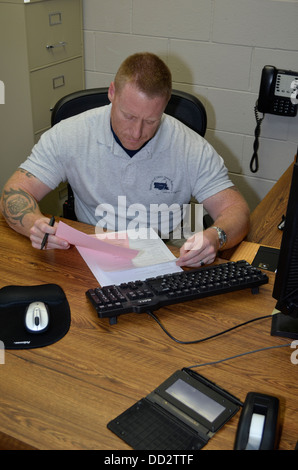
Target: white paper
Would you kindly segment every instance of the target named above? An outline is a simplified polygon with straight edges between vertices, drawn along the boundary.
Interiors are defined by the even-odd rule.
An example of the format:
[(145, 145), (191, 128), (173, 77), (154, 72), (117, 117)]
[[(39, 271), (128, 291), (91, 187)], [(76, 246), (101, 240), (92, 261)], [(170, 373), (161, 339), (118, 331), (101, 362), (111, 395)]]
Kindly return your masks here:
[(87, 235), (59, 221), (59, 223), (56, 235), (67, 240), (69, 243), (74, 244), (100, 285), (103, 286), (114, 284), (118, 285), (124, 282), (143, 280), (147, 278), (170, 273), (181, 272), (182, 268), (176, 265), (176, 258), (163, 241), (152, 228), (140, 230), (138, 239), (134, 230), (125, 232), (91, 235)]
[[(109, 257), (103, 258), (102, 253), (94, 253), (94, 251), (84, 247), (76, 246), (79, 252), (101, 286), (104, 286), (113, 284), (117, 285), (123, 282), (127, 282), (139, 280), (144, 280), (147, 278), (170, 273), (181, 272), (182, 268), (176, 265), (176, 258), (162, 240), (152, 229), (148, 229), (147, 237), (137, 238), (130, 238), (130, 231), (126, 231), (129, 242), (129, 248), (138, 251), (137, 256), (123, 264), (123, 260), (113, 260), (108, 266)], [(124, 264), (124, 269), (121, 268)]]
[(106, 271), (100, 268), (94, 256), (85, 248), (77, 247), (78, 251), (101, 286), (114, 285), (112, 284), (118, 285), (124, 282), (128, 282), (140, 280), (144, 280), (151, 277), (182, 271), (181, 267), (177, 266), (175, 260), (159, 264), (149, 265), (143, 267), (124, 269), (126, 270)]

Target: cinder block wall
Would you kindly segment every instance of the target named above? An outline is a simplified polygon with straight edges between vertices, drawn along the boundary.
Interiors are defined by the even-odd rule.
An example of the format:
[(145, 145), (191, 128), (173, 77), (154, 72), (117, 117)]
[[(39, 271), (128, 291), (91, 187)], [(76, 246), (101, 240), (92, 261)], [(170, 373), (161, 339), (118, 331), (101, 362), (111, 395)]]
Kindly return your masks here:
[(249, 166), (253, 150), (255, 123), (254, 106), (257, 99), (262, 68), (268, 64), (280, 68), (298, 71), (298, 0), (103, 0), (84, 0), (85, 71), (87, 88), (109, 85), (120, 63), (129, 55), (138, 51), (151, 51), (162, 57), (172, 70), (175, 88), (188, 91), (198, 96), (205, 104), (208, 116), (208, 128), (206, 137), (224, 158), (232, 179), (246, 198), (252, 210), (267, 193), (293, 160), (297, 151), (298, 137), (298, 115), (294, 118), (282, 117), (266, 114), (262, 124), (259, 152), (259, 172), (251, 173)]

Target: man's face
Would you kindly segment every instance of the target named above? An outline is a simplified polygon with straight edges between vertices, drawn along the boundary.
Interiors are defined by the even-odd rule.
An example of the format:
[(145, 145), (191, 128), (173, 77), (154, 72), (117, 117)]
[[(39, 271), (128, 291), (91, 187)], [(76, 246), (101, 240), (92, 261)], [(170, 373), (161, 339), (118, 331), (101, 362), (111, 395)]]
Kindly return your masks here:
[(112, 82), (109, 88), (108, 96), (112, 104), (111, 117), (112, 126), (115, 133), (125, 148), (129, 150), (138, 150), (149, 140), (154, 136), (160, 124), (161, 118), (167, 103), (165, 97), (159, 97), (149, 98), (144, 93), (139, 91), (133, 84), (127, 83), (119, 93), (115, 91), (114, 83)]

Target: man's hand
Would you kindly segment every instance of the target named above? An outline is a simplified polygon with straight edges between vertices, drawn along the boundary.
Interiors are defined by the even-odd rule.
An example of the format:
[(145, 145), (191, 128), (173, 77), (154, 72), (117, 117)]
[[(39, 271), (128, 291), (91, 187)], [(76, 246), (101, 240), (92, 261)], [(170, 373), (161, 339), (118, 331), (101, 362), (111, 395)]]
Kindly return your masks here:
[(212, 230), (208, 229), (203, 232), (196, 233), (189, 238), (180, 249), (180, 256), (176, 263), (178, 266), (197, 267), (212, 263), (215, 260), (219, 246), (219, 242), (217, 233), (214, 229)]
[(19, 233), (30, 238), (33, 248), (41, 249), (42, 240), (47, 232), (49, 234), (45, 249), (65, 249), (69, 248), (69, 243), (55, 236), (57, 225), (51, 226), (49, 224), (50, 219), (44, 216), (41, 212), (37, 202), (52, 190), (30, 173), (22, 169), (18, 169), (7, 182), (3, 190), (0, 203), (0, 209), (9, 226)]
[[(241, 195), (235, 187), (231, 187), (216, 194), (203, 201), (204, 206), (214, 222), (214, 226), (220, 227), (226, 233), (227, 241), (225, 245), (225, 249), (235, 246), (242, 241), (249, 231), (250, 212), (247, 204)], [(212, 263), (215, 259), (220, 246), (218, 234), (214, 228), (210, 227), (204, 231), (196, 233), (190, 237), (182, 247), (180, 251), (180, 257), (176, 264), (180, 266), (197, 267)]]
[(30, 230), (30, 238), (33, 248), (41, 249), (42, 240), (47, 232), (49, 234), (46, 245), (45, 245), (44, 249), (68, 249), (70, 246), (68, 242), (60, 238), (55, 235), (57, 228), (56, 222), (53, 227), (49, 225), (50, 218), (45, 217), (37, 218)]

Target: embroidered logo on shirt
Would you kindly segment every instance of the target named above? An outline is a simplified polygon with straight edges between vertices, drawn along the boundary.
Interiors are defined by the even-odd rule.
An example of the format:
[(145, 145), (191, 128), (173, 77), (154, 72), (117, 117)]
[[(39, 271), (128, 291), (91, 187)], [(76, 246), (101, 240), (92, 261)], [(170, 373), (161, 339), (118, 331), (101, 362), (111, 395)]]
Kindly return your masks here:
[(150, 189), (152, 190), (167, 191), (172, 192), (173, 188), (173, 184), (172, 180), (165, 176), (156, 176), (151, 183)]

